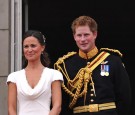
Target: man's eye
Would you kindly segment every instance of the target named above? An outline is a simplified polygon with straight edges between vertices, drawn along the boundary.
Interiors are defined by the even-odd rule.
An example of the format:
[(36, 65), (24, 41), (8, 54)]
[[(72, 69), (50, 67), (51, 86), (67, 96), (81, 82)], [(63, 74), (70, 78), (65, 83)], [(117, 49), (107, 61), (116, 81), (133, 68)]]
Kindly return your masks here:
[(83, 36), (87, 37), (91, 34), (86, 34)]
[(85, 37), (88, 37), (89, 35), (90, 34), (86, 34)]
[(79, 34), (76, 36), (80, 37), (83, 35)]

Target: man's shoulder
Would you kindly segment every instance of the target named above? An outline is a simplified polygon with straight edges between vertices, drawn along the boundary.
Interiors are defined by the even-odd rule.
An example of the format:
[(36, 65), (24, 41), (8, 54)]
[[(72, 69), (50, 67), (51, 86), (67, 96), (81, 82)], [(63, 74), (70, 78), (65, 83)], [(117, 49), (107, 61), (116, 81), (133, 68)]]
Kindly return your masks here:
[(65, 59), (70, 57), (78, 53), (74, 51), (70, 51), (72, 52), (69, 52), (61, 57)]
[(123, 55), (120, 51), (116, 49), (106, 48), (100, 48), (101, 53), (103, 51), (110, 53), (112, 55), (113, 55), (117, 56), (122, 57)]
[(68, 53), (59, 58), (58, 59), (56, 63), (62, 64), (60, 63), (62, 63), (67, 59), (75, 55), (76, 54), (78, 53), (73, 51), (72, 52), (68, 52)]

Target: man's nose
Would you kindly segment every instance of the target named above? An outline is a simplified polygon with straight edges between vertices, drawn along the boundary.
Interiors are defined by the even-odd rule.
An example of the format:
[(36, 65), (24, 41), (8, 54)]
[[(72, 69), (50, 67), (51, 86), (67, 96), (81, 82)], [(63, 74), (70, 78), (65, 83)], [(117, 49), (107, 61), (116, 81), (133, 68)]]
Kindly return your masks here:
[(81, 40), (85, 40), (85, 36), (83, 34), (81, 37)]

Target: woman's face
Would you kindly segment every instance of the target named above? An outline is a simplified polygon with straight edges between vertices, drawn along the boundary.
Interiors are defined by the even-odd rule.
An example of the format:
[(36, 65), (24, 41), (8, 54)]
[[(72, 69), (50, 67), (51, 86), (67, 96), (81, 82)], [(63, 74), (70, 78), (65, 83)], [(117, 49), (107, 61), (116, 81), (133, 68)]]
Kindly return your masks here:
[(23, 50), (25, 58), (29, 61), (28, 62), (32, 61), (36, 61), (39, 60), (40, 62), (40, 58), (41, 54), (43, 51), (45, 47), (40, 44), (37, 38), (36, 38), (32, 36), (25, 38), (23, 42)]

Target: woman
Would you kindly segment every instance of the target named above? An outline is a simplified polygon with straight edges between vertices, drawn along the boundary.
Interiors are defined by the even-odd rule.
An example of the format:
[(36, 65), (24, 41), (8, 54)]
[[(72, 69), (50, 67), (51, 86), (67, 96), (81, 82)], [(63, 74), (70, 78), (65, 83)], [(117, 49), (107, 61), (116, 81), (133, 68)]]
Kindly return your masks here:
[[(45, 40), (46, 40), (44, 36), (41, 32), (33, 30), (28, 30), (25, 34), (23, 40), (23, 51), (25, 60), (24, 62), (23, 69), (12, 73), (8, 76), (7, 80), (8, 88), (8, 115), (59, 115), (59, 114), (61, 110), (61, 81), (63, 81), (63, 77), (61, 73), (59, 71), (49, 68), (50, 61), (46, 52), (45, 51)], [(50, 106), (52, 102), (52, 107), (50, 111)]]

